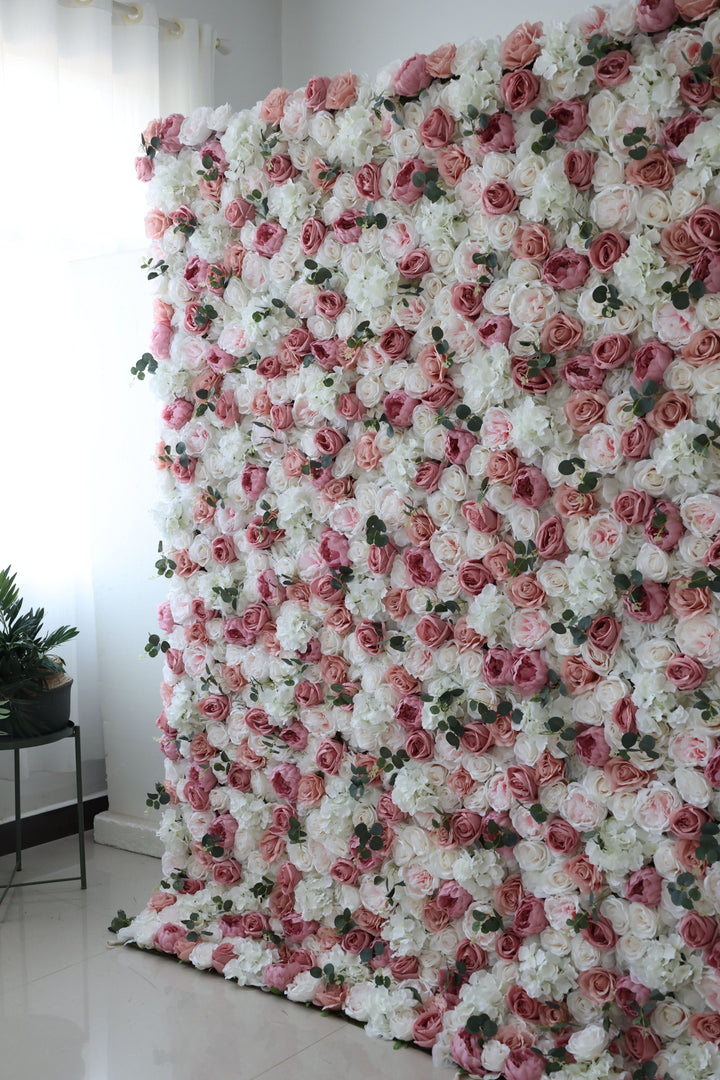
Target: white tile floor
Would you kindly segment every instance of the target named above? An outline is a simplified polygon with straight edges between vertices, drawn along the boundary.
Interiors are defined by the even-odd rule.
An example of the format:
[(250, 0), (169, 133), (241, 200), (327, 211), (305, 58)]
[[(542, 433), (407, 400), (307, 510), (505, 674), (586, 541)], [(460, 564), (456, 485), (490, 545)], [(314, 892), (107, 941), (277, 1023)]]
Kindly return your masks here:
[[(452, 1080), (452, 1072), (434, 1069), (428, 1055), (409, 1047), (394, 1051), (391, 1043), (370, 1040), (361, 1029), (340, 1018), (203, 973), (160, 956), (127, 947), (109, 947), (108, 923), (119, 907), (132, 914), (142, 907), (160, 879), (158, 860), (94, 844), (88, 832), (88, 890), (82, 893), (79, 881), (12, 890), (0, 908), (0, 1076), (6, 1080), (194, 1080), (208, 1074), (238, 1080), (367, 1080), (386, 1077), (395, 1080)], [(20, 880), (76, 873), (77, 840), (70, 838), (26, 851)], [(14, 857), (0, 857), (0, 883), (6, 882)]]

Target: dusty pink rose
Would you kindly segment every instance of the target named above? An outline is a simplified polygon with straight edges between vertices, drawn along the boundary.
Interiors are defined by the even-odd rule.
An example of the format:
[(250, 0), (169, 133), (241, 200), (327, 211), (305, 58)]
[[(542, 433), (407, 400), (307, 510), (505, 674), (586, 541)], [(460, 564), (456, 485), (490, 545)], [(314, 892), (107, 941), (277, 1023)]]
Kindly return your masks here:
[(388, 422), (392, 427), (406, 428), (411, 426), (414, 409), (419, 404), (418, 400), (409, 396), (404, 390), (398, 389), (388, 394), (383, 403), (384, 412)]
[(569, 248), (565, 248), (553, 252), (543, 264), (543, 279), (554, 288), (570, 290), (576, 289), (583, 285), (587, 279), (590, 269), (587, 258)]
[(496, 112), (490, 116), (486, 126), (477, 131), (478, 147), (481, 154), (492, 152), (497, 152), (501, 153), (515, 150), (516, 145), (514, 128), (511, 116), (506, 113)]
[(625, 899), (654, 907), (660, 904), (662, 897), (662, 879), (654, 867), (646, 866), (631, 873), (625, 887)]
[(420, 125), (418, 131), (423, 144), (430, 149), (441, 149), (451, 142), (455, 131), (455, 120), (443, 107), (437, 106), (431, 110)]
[(649, 34), (662, 32), (672, 26), (678, 16), (678, 10), (674, 0), (640, 0), (636, 13), (636, 22), (639, 30)]
[(501, 61), (504, 68), (511, 70), (526, 67), (536, 59), (540, 52), (540, 39), (543, 32), (543, 23), (532, 23), (525, 21), (514, 28), (504, 40), (501, 47)]
[(332, 111), (348, 108), (357, 99), (357, 80), (355, 75), (348, 71), (335, 76), (328, 85), (325, 101), (325, 108)]
[(399, 96), (413, 98), (430, 85), (432, 79), (427, 67), (427, 58), (425, 54), (415, 54), (403, 62), (398, 70), (392, 77), (395, 91)]
[(573, 99), (568, 101), (559, 101), (547, 111), (548, 118), (553, 119), (558, 125), (555, 135), (556, 139), (563, 143), (572, 142), (577, 139), (587, 126), (587, 104), (579, 99)]
[(460, 918), (465, 912), (472, 902), (472, 895), (455, 881), (444, 881), (439, 889), (436, 900), (438, 907), (452, 919)]
[(611, 88), (621, 85), (630, 78), (630, 67), (634, 59), (632, 52), (627, 49), (611, 50), (594, 65), (595, 80), (601, 88)]
[(591, 187), (595, 168), (595, 155), (589, 151), (573, 149), (566, 154), (563, 164), (564, 173), (569, 183), (581, 191), (586, 191)]
[(525, 68), (505, 73), (502, 77), (500, 83), (500, 91), (506, 105), (511, 112), (518, 112), (529, 108), (539, 97), (541, 88), (540, 79), (532, 72)]
[(588, 250), (588, 255), (593, 268), (604, 274), (609, 272), (627, 249), (629, 242), (624, 236), (615, 230), (605, 230), (594, 237)]

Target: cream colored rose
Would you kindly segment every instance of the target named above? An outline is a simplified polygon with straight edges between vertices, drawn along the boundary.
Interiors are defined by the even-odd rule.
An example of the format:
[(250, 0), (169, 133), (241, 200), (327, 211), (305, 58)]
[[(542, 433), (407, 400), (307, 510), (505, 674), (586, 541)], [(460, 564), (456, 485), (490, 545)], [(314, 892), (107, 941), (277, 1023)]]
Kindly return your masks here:
[(686, 1029), (690, 1011), (680, 1002), (672, 998), (658, 1002), (650, 1017), (650, 1026), (663, 1040), (674, 1040), (679, 1038)]
[(602, 955), (601, 951), (594, 947), (590, 942), (586, 941), (577, 934), (572, 938), (571, 955), (572, 962), (578, 971), (585, 970), (591, 967), (597, 966)]
[(566, 999), (569, 1011), (575, 1020), (581, 1025), (585, 1026), (601, 1014), (601, 1007), (593, 1004), (593, 1002), (578, 990), (572, 990), (568, 995)]
[(636, 190), (628, 185), (618, 184), (602, 189), (593, 199), (590, 206), (590, 214), (600, 229), (616, 229), (620, 231), (626, 231), (633, 223), (635, 219), (638, 196)]
[(511, 319), (517, 325), (539, 326), (558, 310), (558, 300), (557, 295), (551, 286), (543, 284), (535, 284), (531, 283), (514, 289), (507, 309)]
[(518, 215), (513, 213), (489, 218), (487, 225), (487, 238), (494, 249), (502, 251), (509, 250), (514, 235), (520, 223)]
[(567, 1044), (569, 1052), (579, 1061), (594, 1061), (606, 1048), (610, 1040), (610, 1033), (600, 1024), (588, 1024), (580, 1030), (572, 1034)]
[(720, 329), (720, 294), (706, 294), (696, 303), (696, 314), (702, 326), (711, 329)]
[(657, 228), (661, 228), (670, 222), (674, 216), (669, 198), (662, 192), (654, 190), (639, 197), (636, 209), (636, 215), (639, 224)]
[(618, 107), (618, 99), (611, 89), (603, 89), (591, 97), (588, 103), (588, 125), (595, 134), (606, 137), (613, 131)]
[(539, 155), (528, 154), (527, 157), (523, 155), (515, 165), (509, 176), (510, 182), (519, 196), (527, 196), (531, 195), (539, 177), (546, 167), (545, 159)]

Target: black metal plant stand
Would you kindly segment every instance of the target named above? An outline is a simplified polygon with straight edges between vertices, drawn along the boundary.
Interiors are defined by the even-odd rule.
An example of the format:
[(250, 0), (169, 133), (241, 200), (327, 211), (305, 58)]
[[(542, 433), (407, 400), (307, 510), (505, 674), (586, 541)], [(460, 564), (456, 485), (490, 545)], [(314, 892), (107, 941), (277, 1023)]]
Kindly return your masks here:
[[(65, 881), (80, 880), (82, 889), (87, 889), (84, 832), (84, 820), (82, 778), (81, 742), (79, 725), (69, 722), (63, 729), (31, 738), (0, 737), (0, 751), (13, 749), (14, 755), (15, 831), (15, 864), (8, 882), (4, 887), (0, 899), (0, 905), (11, 888)], [(77, 802), (78, 835), (80, 870), (80, 875), (22, 882), (14, 882), (15, 874), (22, 869), (22, 835), (20, 769), (20, 750), (52, 743), (66, 738), (73, 738), (75, 742), (75, 759)]]

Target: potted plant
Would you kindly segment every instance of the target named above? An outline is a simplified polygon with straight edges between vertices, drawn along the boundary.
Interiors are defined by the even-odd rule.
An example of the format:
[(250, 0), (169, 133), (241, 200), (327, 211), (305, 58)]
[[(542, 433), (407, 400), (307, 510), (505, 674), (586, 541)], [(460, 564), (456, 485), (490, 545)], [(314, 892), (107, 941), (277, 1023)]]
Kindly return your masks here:
[(15, 576), (8, 567), (0, 573), (0, 734), (14, 738), (31, 738), (62, 729), (69, 720), (72, 679), (65, 673), (63, 659), (53, 654), (53, 650), (78, 635), (77, 628), (65, 626), (47, 634), (43, 630), (44, 608), (22, 612), (23, 601), (15, 584)]

